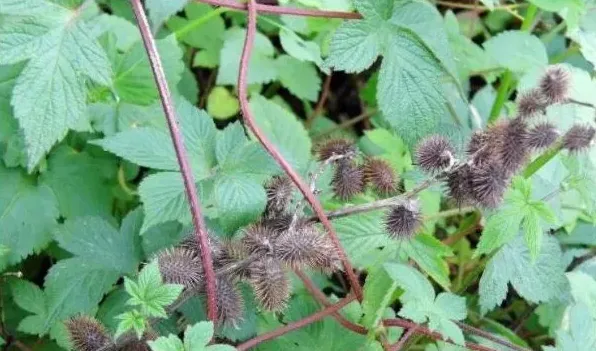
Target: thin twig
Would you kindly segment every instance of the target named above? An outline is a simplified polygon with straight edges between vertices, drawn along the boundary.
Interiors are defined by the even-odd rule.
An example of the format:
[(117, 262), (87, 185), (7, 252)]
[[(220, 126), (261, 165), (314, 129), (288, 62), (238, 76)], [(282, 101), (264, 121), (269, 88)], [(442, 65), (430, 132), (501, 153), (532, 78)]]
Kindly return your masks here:
[[(328, 307), (332, 305), (327, 299), (327, 298), (302, 271), (298, 270), (294, 270), (295, 274), (301, 279), (304, 285), (307, 290), (319, 303), (325, 307)], [(367, 335), (368, 330), (362, 326), (356, 324), (351, 322), (344, 317), (338, 312), (335, 312), (331, 314), (341, 325), (350, 330), (359, 334)]]
[(573, 99), (568, 99), (567, 102), (568, 103), (576, 104), (582, 106), (589, 107), (595, 109), (596, 109), (596, 107), (594, 104), (586, 102), (580, 101)]
[[(273, 14), (282, 14), (313, 17), (333, 18), (356, 19), (360, 19), (363, 17), (358, 13), (352, 12), (330, 11), (313, 10), (297, 8), (293, 8), (269, 5), (261, 4), (255, 4), (255, 9), (259, 12)], [(239, 10), (248, 11), (248, 5), (232, 0), (195, 0), (200, 2), (216, 6), (221, 6)]]
[[(489, 11), (490, 9), (488, 7), (476, 4), (466, 4), (448, 1), (442, 1), (438, 0), (433, 2), (436, 4), (451, 8), (463, 9), (472, 10), (479, 12)], [(502, 10), (513, 9), (521, 7), (527, 4), (510, 4), (512, 5), (495, 6), (493, 10)]]
[(320, 98), (315, 108), (306, 121), (306, 127), (310, 127), (316, 118), (321, 114), (330, 92), (330, 87), (332, 76), (332, 72), (327, 76), (325, 80)]
[(412, 328), (409, 328), (405, 334), (401, 337), (399, 341), (389, 347), (388, 351), (400, 351), (405, 345), (411, 336), (415, 334), (415, 333), (418, 328), (418, 326), (416, 326)]
[(474, 334), (498, 344), (517, 351), (529, 351), (529, 350), (520, 346), (511, 343), (507, 341), (497, 337), (490, 333), (480, 329), (458, 321), (454, 322), (464, 331), (470, 334)]
[(318, 134), (314, 135), (313, 138), (319, 138), (325, 136), (334, 132), (340, 130), (344, 129), (356, 124), (369, 118), (378, 111), (375, 109), (371, 109), (355, 117), (345, 121), (337, 125), (323, 131)]
[(208, 244), (208, 235), (205, 223), (202, 215), (196, 187), (178, 123), (176, 117), (173, 103), (157, 48), (148, 23), (147, 18), (140, 0), (130, 0), (149, 60), (155, 81), (160, 95), (161, 101), (166, 118), (184, 183), (187, 199), (189, 203), (197, 241), (201, 250), (201, 259), (205, 275), (207, 299), (208, 318), (215, 322), (217, 318), (216, 289), (215, 276), (210, 248)]
[[(440, 340), (453, 344), (455, 343), (449, 339), (445, 339), (440, 333), (434, 332), (427, 328), (419, 325), (413, 322), (408, 321), (403, 319), (387, 319), (382, 322), (386, 326), (395, 326), (404, 328), (408, 329), (416, 328), (416, 334), (422, 334), (432, 338), (436, 340)], [(469, 342), (466, 342), (465, 345), (468, 349), (476, 351), (496, 351), (494, 349), (473, 343)]]
[(248, 22), (245, 41), (240, 63), (240, 70), (238, 84), (239, 99), (244, 121), (262, 145), (281, 167), (297, 187), (309, 203), (327, 231), (329, 236), (335, 247), (358, 300), (362, 299), (362, 290), (358, 280), (335, 232), (321, 205), (313, 193), (297, 173), (265, 135), (255, 122), (249, 107), (247, 88), (247, 78), (248, 64), (253, 46), (256, 29), (257, 6), (254, 0), (249, 0), (248, 5)]
[(339, 302), (320, 311), (296, 322), (288, 324), (283, 327), (274, 330), (264, 334), (262, 334), (235, 347), (239, 351), (245, 351), (263, 342), (274, 339), (285, 334), (318, 321), (331, 314), (338, 311), (342, 308), (355, 300), (356, 298), (354, 294), (350, 294)]

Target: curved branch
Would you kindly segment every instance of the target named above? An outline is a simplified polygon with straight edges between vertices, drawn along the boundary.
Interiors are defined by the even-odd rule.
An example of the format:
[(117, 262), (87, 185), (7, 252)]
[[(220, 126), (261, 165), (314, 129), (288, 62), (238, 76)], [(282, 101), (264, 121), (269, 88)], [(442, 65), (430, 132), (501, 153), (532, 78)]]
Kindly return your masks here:
[[(255, 4), (256, 10), (263, 13), (276, 14), (282, 14), (313, 17), (333, 18), (354, 19), (361, 19), (362, 17), (359, 13), (353, 12), (329, 11), (314, 10), (267, 5), (263, 4)], [(219, 6), (246, 11), (248, 10), (248, 5), (237, 2), (233, 0), (197, 0), (197, 1), (215, 6)]]
[(239, 351), (245, 351), (263, 342), (276, 338), (294, 330), (298, 329), (318, 321), (329, 315), (338, 311), (345, 306), (355, 300), (355, 296), (352, 294), (343, 299), (337, 303), (307, 317), (296, 322), (288, 324), (283, 327), (274, 330), (264, 334), (262, 334), (235, 347)]
[(188, 160), (186, 151), (175, 113), (174, 107), (159, 54), (149, 26), (148, 21), (140, 0), (130, 0), (142, 38), (149, 60), (155, 81), (159, 92), (162, 105), (180, 168), (191, 213), (197, 241), (201, 250), (201, 260), (205, 274), (208, 316), (211, 321), (216, 322), (217, 316), (216, 289), (216, 283), (211, 253), (208, 243), (208, 232), (202, 214), (195, 183)]
[(256, 26), (257, 8), (255, 0), (249, 0), (248, 5), (248, 22), (246, 36), (240, 63), (240, 71), (238, 81), (238, 94), (244, 122), (267, 151), (272, 156), (302, 193), (325, 228), (338, 253), (352, 287), (358, 299), (361, 300), (362, 292), (358, 279), (354, 273), (351, 265), (329, 220), (325, 214), (324, 210), (309, 187), (285, 159), (273, 144), (268, 139), (257, 125), (251, 112), (249, 106), (247, 88), (247, 74), (249, 61), (256, 31)]

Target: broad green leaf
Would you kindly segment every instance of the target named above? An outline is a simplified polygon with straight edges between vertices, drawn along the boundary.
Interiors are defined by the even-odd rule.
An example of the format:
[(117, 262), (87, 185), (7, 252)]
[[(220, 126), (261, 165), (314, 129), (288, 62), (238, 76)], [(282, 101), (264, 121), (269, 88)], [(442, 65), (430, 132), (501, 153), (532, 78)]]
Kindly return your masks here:
[(59, 147), (51, 153), (48, 159), (47, 171), (41, 176), (41, 182), (51, 188), (58, 202), (58, 206), (62, 216), (68, 219), (86, 215), (95, 215), (110, 218), (113, 204), (113, 195), (111, 191), (112, 179), (116, 173), (116, 166), (114, 161), (108, 158), (93, 157), (86, 151), (81, 152), (64, 145)]
[(220, 222), (226, 230), (233, 231), (256, 220), (259, 215), (264, 211), (267, 199), (267, 196), (263, 187), (260, 183), (241, 175), (229, 175), (223, 174), (215, 181), (214, 196), (214, 202), (217, 207), (219, 213)]
[(380, 322), (385, 310), (392, 302), (393, 294), (397, 288), (398, 285), (396, 281), (392, 279), (382, 267), (377, 267), (376, 269), (369, 272), (364, 285), (363, 294), (362, 309), (364, 314), (362, 324), (369, 329), (375, 329)]
[(97, 217), (90, 217), (78, 217), (67, 221), (55, 230), (55, 238), (58, 242), (60, 246), (75, 255), (85, 258), (87, 264), (99, 268), (110, 270), (114, 270), (123, 273), (130, 273), (135, 271), (140, 259), (135, 247), (135, 236), (138, 232), (125, 230), (120, 232), (105, 220)]
[(225, 87), (217, 86), (212, 89), (208, 96), (207, 101), (207, 110), (210, 115), (217, 119), (222, 119), (224, 120), (234, 116), (239, 112), (240, 108), (239, 102), (237, 98), (230, 93)]
[[(117, 95), (122, 101), (142, 105), (148, 105), (158, 99), (158, 92), (147, 57), (143, 44), (139, 41), (132, 45), (129, 50), (115, 57), (113, 63), (115, 73), (114, 80), (114, 88)], [(169, 36), (156, 42), (162, 63), (169, 84), (172, 88), (180, 81), (184, 67), (182, 60), (182, 52), (174, 36)]]
[(439, 63), (433, 54), (424, 44), (417, 35), (406, 29), (393, 28), (386, 44), (383, 61), (380, 69), (377, 98), (384, 117), (404, 140), (411, 146), (424, 136), (436, 130), (441, 118), (444, 113), (446, 100), (443, 94), (441, 82), (443, 71)]
[(109, 293), (99, 306), (96, 317), (106, 328), (112, 332), (115, 332), (119, 323), (117, 317), (122, 314), (130, 311), (134, 308), (126, 303), (130, 297), (122, 287)]
[(556, 347), (548, 346), (543, 348), (546, 351), (586, 351), (596, 348), (596, 321), (585, 304), (573, 304), (567, 313), (569, 321), (567, 326), (557, 331), (556, 336)]
[[(107, 86), (111, 84), (111, 69), (108, 58), (103, 49), (90, 34), (90, 27), (81, 19), (83, 11), (69, 9), (48, 3), (42, 5), (39, 1), (35, 4), (45, 7), (44, 11), (33, 11), (30, 16), (22, 16), (22, 12), (12, 16), (4, 22), (0, 28), (0, 50), (3, 54), (0, 60), (0, 64), (10, 64), (29, 59), (18, 79), (14, 88), (11, 101), (15, 115), (23, 132), (28, 159), (27, 167), (30, 172), (50, 148), (65, 136), (67, 131), (75, 127), (85, 119), (85, 103), (86, 93), (85, 76), (98, 84)], [(11, 14), (10, 7), (1, 7), (0, 14)]]
[(564, 294), (567, 284), (564, 273), (566, 267), (563, 261), (561, 250), (557, 241), (553, 237), (545, 236), (540, 249), (540, 253), (536, 259), (532, 260), (530, 253), (522, 237), (518, 235), (514, 240), (502, 247), (489, 262), (480, 280), (480, 306), (483, 314), (497, 306), (505, 299), (509, 281), (513, 287), (524, 299), (535, 303), (547, 301), (560, 297)]
[(53, 265), (46, 276), (44, 285), (48, 308), (48, 312), (43, 327), (43, 331), (46, 332), (57, 322), (77, 313), (89, 313), (101, 300), (104, 294), (108, 292), (114, 283), (119, 279), (120, 275), (116, 269), (112, 270), (106, 269), (89, 262), (83, 257), (76, 257), (62, 260)]
[(218, 131), (218, 135), (216, 141), (215, 151), (217, 162), (223, 165), (230, 154), (234, 154), (237, 149), (242, 147), (247, 143), (248, 139), (245, 134), (244, 130), (241, 124), (237, 121), (227, 126), (223, 131)]
[(186, 351), (182, 342), (177, 336), (171, 334), (166, 337), (162, 336), (153, 341), (147, 342), (153, 351)]
[(289, 163), (294, 167), (300, 170), (305, 168), (310, 158), (311, 148), (311, 141), (304, 127), (293, 114), (288, 111), (277, 104), (258, 95), (252, 97), (250, 104), (250, 108), (258, 125), (272, 143), (276, 145), (278, 149)]
[[(282, 29), (279, 33), (280, 42), (284, 50), (292, 57), (299, 61), (314, 62), (317, 66), (322, 67), (323, 61), (321, 57), (320, 46), (316, 43), (311, 41), (307, 41), (303, 39), (295, 33), (287, 29)], [(284, 67), (280, 67), (277, 71), (281, 74)]]
[(175, 16), (167, 21), (167, 25), (174, 33), (179, 40), (195, 48), (202, 49), (196, 55), (192, 66), (199, 66), (213, 68), (218, 65), (220, 52), (223, 45), (223, 37), (225, 30), (225, 24), (224, 20), (219, 14), (222, 10), (221, 8), (217, 10), (208, 5), (195, 2), (190, 2), (185, 9), (186, 18)]
[(423, 271), (428, 274), (440, 285), (447, 290), (451, 284), (449, 277), (449, 266), (443, 258), (453, 256), (451, 249), (433, 236), (428, 234), (418, 234), (414, 239), (400, 244), (399, 250), (404, 252), (413, 260), (414, 260)]
[(378, 25), (371, 21), (359, 20), (346, 21), (337, 29), (332, 38), (330, 45), (330, 53), (326, 60), (326, 65), (338, 70), (342, 70), (348, 73), (355, 73), (363, 71), (372, 65), (381, 52), (382, 42), (381, 34), (378, 31)]
[[(279, 167), (268, 153), (264, 149), (261, 144), (256, 141), (250, 141), (241, 146), (237, 146), (226, 155), (226, 159), (221, 161), (221, 173), (232, 176), (249, 176), (252, 180), (263, 183), (273, 175), (279, 172)], [(245, 139), (243, 136), (240, 142)]]
[(276, 61), (280, 83), (285, 87), (293, 94), (299, 98), (311, 101), (317, 101), (319, 92), (321, 87), (321, 80), (316, 69), (311, 63), (300, 61), (290, 56), (284, 55), (280, 55)]
[(524, 31), (510, 30), (501, 33), (486, 41), (483, 45), (488, 55), (492, 57), (501, 67), (506, 68), (516, 73), (521, 74), (537, 67), (543, 67), (548, 65), (548, 57), (543, 43), (535, 36)]
[(399, 313), (400, 316), (413, 320), (414, 322), (421, 323), (428, 321), (429, 329), (439, 331), (444, 337), (452, 340), (459, 345), (464, 345), (464, 339), (463, 334), (459, 327), (453, 321), (457, 321), (465, 319), (467, 315), (467, 311), (465, 298), (450, 293), (444, 292), (435, 297), (435, 293), (431, 284), (423, 275), (413, 268), (407, 265), (392, 263), (386, 263), (384, 266), (390, 277), (398, 283), (405, 291), (400, 297), (402, 304), (402, 308)]
[(17, 263), (29, 255), (42, 249), (51, 241), (51, 231), (56, 224), (59, 214), (57, 201), (50, 188), (44, 185), (35, 185), (35, 181), (18, 170), (10, 170), (3, 167), (0, 162), (0, 243), (4, 248), (5, 254), (0, 256), (0, 272), (8, 265)]
[[(580, 45), (581, 52), (586, 59), (596, 66), (596, 23), (595, 25), (596, 15), (595, 13), (596, 5), (593, 1), (589, 8), (579, 20), (579, 24), (576, 29), (570, 26), (571, 30), (569, 36)], [(580, 0), (567, 0), (576, 2)]]
[(385, 20), (389, 19), (393, 11), (394, 7), (394, 1), (390, 0), (355, 0), (354, 5), (358, 11), (360, 13), (367, 19), (379, 21)]
[(571, 7), (581, 5), (582, 1), (580, 0), (530, 0), (528, 1), (544, 10), (554, 12), (559, 11), (567, 7)]
[(144, 3), (149, 13), (149, 18), (152, 24), (154, 30), (158, 29), (164, 21), (184, 8), (188, 0), (172, 0), (168, 1), (154, 0), (148, 0)]
[(136, 334), (139, 339), (141, 338), (145, 330), (146, 326), (146, 321), (145, 317), (135, 310), (134, 310), (123, 313), (115, 318), (120, 319), (117, 329), (115, 333), (115, 339), (122, 335), (126, 332), (130, 330), (134, 330)]
[(39, 315), (45, 315), (46, 311), (46, 305), (45, 296), (42, 290), (37, 285), (25, 280), (17, 279), (19, 280), (10, 280), (10, 287), (14, 301), (19, 307), (31, 313)]
[[(240, 59), (246, 33), (244, 29), (236, 28), (231, 28), (225, 34), (225, 38), (221, 53), (220, 67), (224, 67), (224, 69), (219, 69), (216, 81), (218, 85), (237, 85)], [(266, 36), (257, 32), (251, 57), (248, 68), (247, 84), (252, 84), (267, 83), (273, 81), (277, 76), (275, 62), (273, 58), (274, 52), (274, 47)]]
[(206, 345), (210, 342), (213, 336), (214, 328), (212, 322), (201, 322), (192, 326), (188, 326), (185, 331), (184, 338), (184, 346), (185, 350), (190, 351), (200, 351), (204, 349)]

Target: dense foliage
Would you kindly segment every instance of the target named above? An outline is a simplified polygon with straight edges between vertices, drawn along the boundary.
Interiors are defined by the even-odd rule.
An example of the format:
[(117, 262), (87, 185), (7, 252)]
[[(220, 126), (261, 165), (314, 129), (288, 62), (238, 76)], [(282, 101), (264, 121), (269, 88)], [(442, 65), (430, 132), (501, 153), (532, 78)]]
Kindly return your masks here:
[[(261, 1), (253, 42), (246, 10), (257, 5), (232, 1), (144, 0), (144, 4), (167, 80), (208, 231), (208, 245), (215, 271), (217, 317), (207, 320), (208, 271), (204, 268), (178, 159), (162, 107), (170, 101), (159, 92), (131, 4), (121, 0), (0, 0), (0, 345), (7, 350), (77, 350), (227, 351), (255, 346), (259, 350), (510, 350), (585, 351), (596, 349), (596, 147), (596, 0), (448, 0), (295, 0)], [(281, 158), (297, 171), (326, 212), (326, 217), (314, 211), (279, 163)], [(244, 45), (253, 47), (247, 66), (248, 106), (244, 106), (238, 81)], [(248, 113), (281, 156), (272, 158), (251, 128)], [(285, 9), (308, 9), (319, 17), (284, 14)], [(324, 307), (326, 317), (310, 324), (303, 321)], [(304, 322), (304, 326), (278, 336), (274, 333)], [(342, 246), (324, 222), (329, 218)]]

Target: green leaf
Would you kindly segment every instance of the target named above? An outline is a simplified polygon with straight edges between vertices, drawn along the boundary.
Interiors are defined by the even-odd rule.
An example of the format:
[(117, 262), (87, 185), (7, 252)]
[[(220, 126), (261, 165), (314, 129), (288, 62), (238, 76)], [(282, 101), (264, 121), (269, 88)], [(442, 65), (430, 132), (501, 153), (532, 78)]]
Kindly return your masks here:
[(160, 337), (153, 341), (147, 342), (153, 351), (186, 351), (182, 342), (177, 336), (171, 334), (166, 337)]
[(237, 98), (230, 93), (225, 87), (217, 86), (212, 89), (207, 98), (207, 110), (210, 115), (217, 119), (227, 119), (234, 116), (239, 112), (240, 108), (239, 102)]
[(41, 315), (45, 315), (46, 311), (46, 305), (45, 296), (42, 290), (37, 285), (25, 280), (17, 279), (19, 280), (10, 280), (10, 286), (12, 295), (16, 304), (23, 309), (34, 314)]
[(567, 7), (576, 5), (577, 4), (581, 4), (581, 0), (529, 0), (529, 2), (539, 7), (544, 10), (554, 12), (559, 11)]
[(366, 19), (377, 20), (385, 20), (389, 19), (393, 11), (394, 7), (394, 1), (390, 0), (355, 0), (354, 5), (360, 14), (361, 13)]
[(223, 174), (215, 181), (214, 196), (214, 202), (219, 212), (220, 221), (224, 228), (229, 231), (237, 229), (254, 221), (264, 211), (267, 199), (265, 191), (261, 184), (245, 176)]
[(125, 312), (129, 312), (134, 308), (126, 303), (130, 297), (123, 288), (119, 288), (109, 293), (100, 305), (96, 315), (96, 317), (106, 328), (112, 332), (116, 331), (119, 323), (117, 317)]
[(311, 150), (311, 141), (304, 127), (293, 114), (277, 104), (258, 95), (252, 97), (250, 104), (250, 108), (258, 125), (268, 138), (278, 149), (289, 163), (298, 170), (305, 169), (310, 158)]
[[(166, 131), (147, 127), (140, 127), (127, 130), (106, 138), (91, 142), (117, 155), (141, 166), (165, 170), (178, 171), (179, 167), (171, 138)], [(176, 109), (190, 163), (195, 176), (201, 178), (206, 176), (216, 160), (214, 155), (216, 129), (212, 119), (203, 111), (198, 109), (184, 99), (178, 99), (176, 105)]]
[(176, 16), (170, 19), (167, 23), (168, 27), (173, 31), (178, 39), (195, 48), (203, 49), (195, 56), (195, 65), (213, 68), (219, 63), (219, 57), (220, 51), (223, 45), (223, 38), (225, 30), (225, 24), (224, 19), (218, 14), (223, 11), (221, 8), (216, 10), (212, 7), (202, 3), (190, 2), (185, 9), (186, 18)]
[(140, 259), (138, 254), (135, 249), (135, 231), (123, 231), (119, 232), (105, 220), (97, 217), (79, 217), (67, 221), (55, 230), (55, 237), (61, 247), (78, 256), (85, 258), (87, 264), (108, 270), (115, 270), (122, 273), (130, 273), (135, 271)]
[[(240, 59), (246, 33), (244, 29), (236, 28), (231, 28), (226, 33), (223, 47), (220, 55), (221, 59), (220, 66), (226, 69), (219, 69), (216, 81), (218, 85), (237, 85)], [(277, 76), (275, 62), (273, 58), (274, 52), (274, 47), (266, 36), (257, 32), (255, 37), (254, 46), (248, 68), (247, 84), (252, 84), (267, 83), (273, 81)]]
[(378, 25), (371, 21), (345, 21), (336, 31), (333, 36), (330, 45), (330, 52), (325, 64), (337, 70), (342, 70), (348, 73), (355, 73), (360, 72), (370, 67), (375, 61), (381, 52), (382, 42), (381, 36), (378, 30)]
[(576, 351), (590, 350), (596, 348), (596, 321), (589, 309), (583, 304), (573, 304), (568, 312), (568, 317), (569, 321), (567, 326), (557, 331), (556, 340), (556, 347), (547, 346), (544, 350), (553, 351), (565, 351), (578, 350)]
[(226, 127), (223, 131), (219, 131), (216, 139), (216, 143), (215, 150), (217, 162), (220, 164), (224, 164), (229, 155), (235, 153), (234, 151), (243, 146), (247, 143), (248, 139), (245, 134), (244, 130), (241, 124), (237, 121)]
[(44, 248), (51, 240), (51, 230), (56, 225), (59, 214), (57, 201), (50, 188), (44, 185), (35, 186), (34, 180), (28, 177), (18, 170), (10, 170), (3, 167), (0, 162), (0, 221), (0, 245), (4, 246), (5, 255), (0, 256), (0, 271), (9, 265), (18, 263), (27, 256)]
[(140, 272), (136, 283), (129, 279), (125, 279), (125, 289), (131, 296), (128, 303), (132, 305), (139, 306), (145, 315), (154, 317), (167, 318), (167, 314), (165, 308), (175, 301), (183, 289), (183, 285), (173, 284), (163, 284), (157, 261), (155, 260), (147, 265)]
[[(24, 11), (7, 19), (0, 28), (0, 49), (3, 53), (0, 64), (10, 64), (29, 59), (20, 75), (14, 88), (11, 103), (14, 109), (14, 115), (18, 120), (24, 136), (28, 159), (27, 168), (31, 171), (50, 148), (65, 136), (68, 130), (75, 127), (84, 120), (86, 111), (85, 99), (86, 93), (85, 76), (98, 84), (111, 85), (111, 69), (107, 56), (101, 47), (91, 35), (88, 25), (81, 18), (82, 11), (69, 9), (48, 3), (43, 5), (45, 11), (31, 12), (31, 16), (22, 16)], [(10, 14), (10, 7), (2, 7), (0, 14)], [(41, 2), (35, 2), (39, 7)]]
[(428, 321), (429, 329), (438, 331), (446, 338), (450, 339), (460, 345), (464, 345), (464, 339), (462, 331), (452, 320), (460, 321), (466, 318), (467, 312), (465, 298), (450, 293), (444, 292), (435, 297), (435, 293), (431, 284), (423, 275), (413, 268), (407, 265), (392, 263), (386, 263), (384, 266), (390, 277), (396, 281), (405, 291), (400, 297), (403, 306), (399, 313), (400, 316), (410, 319), (417, 323), (422, 323)]
[[(319, 45), (314, 42), (305, 40), (292, 31), (284, 28), (280, 30), (279, 35), (280, 42), (284, 50), (292, 57), (299, 61), (306, 62), (314, 62), (317, 66), (322, 67), (323, 61), (321, 57), (321, 51)], [(281, 75), (281, 70), (279, 67), (278, 71)]]
[(169, 1), (151, 0), (147, 0), (145, 5), (149, 13), (149, 18), (152, 24), (154, 30), (160, 27), (163, 22), (171, 16), (182, 10), (188, 1), (189, 0), (173, 0)]
[(59, 261), (50, 268), (49, 272), (46, 276), (44, 285), (47, 302), (48, 310), (47, 316), (43, 325), (43, 330), (47, 332), (56, 322), (73, 315), (77, 313), (89, 313), (101, 300), (104, 294), (108, 292), (120, 276), (119, 271), (106, 269), (89, 262), (83, 257), (76, 257)]
[[(594, 65), (596, 66), (596, 24), (595, 26), (596, 15), (594, 11), (596, 5), (592, 2), (589, 9), (585, 13), (579, 20), (579, 25), (576, 29), (570, 24), (569, 36), (580, 45), (581, 52), (586, 59)], [(579, 2), (579, 6), (586, 6), (583, 3)], [(571, 22), (568, 18), (567, 23)], [(563, 13), (566, 10), (564, 10), (559, 13)], [(580, 7), (580, 11), (584, 9)], [(574, 3), (580, 0), (575, 0)], [(574, 0), (567, 0), (572, 1)]]
[(369, 329), (375, 329), (380, 322), (385, 310), (392, 302), (392, 297), (398, 285), (396, 281), (392, 279), (383, 268), (379, 267), (374, 270), (370, 271), (365, 281), (363, 293), (362, 309), (364, 314), (362, 324)]
[(144, 316), (134, 309), (133, 311), (126, 312), (116, 317), (116, 318), (120, 320), (115, 335), (115, 339), (122, 335), (126, 332), (132, 329), (134, 330), (139, 340), (142, 336), (146, 327), (146, 320)]
[(446, 101), (442, 89), (441, 79), (444, 73), (439, 63), (432, 53), (417, 36), (409, 30), (393, 28), (389, 37), (384, 52), (384, 58), (380, 70), (377, 99), (384, 116), (406, 143), (412, 145), (422, 137), (436, 130), (444, 113)]
[[(113, 63), (115, 73), (114, 82), (115, 93), (124, 102), (142, 105), (147, 105), (158, 99), (158, 92), (147, 57), (145, 49), (141, 41), (134, 44), (130, 49), (122, 54), (115, 56)], [(174, 87), (180, 81), (184, 67), (182, 59), (182, 52), (174, 36), (169, 36), (156, 42), (166, 77), (170, 87)]]
[(321, 80), (315, 67), (310, 63), (300, 61), (292, 57), (285, 55), (281, 55), (276, 59), (277, 68), (279, 75), (279, 82), (293, 94), (299, 98), (315, 102), (317, 101), (319, 92), (321, 88)]
[(51, 153), (48, 159), (47, 171), (42, 174), (41, 182), (51, 188), (57, 200), (61, 215), (66, 218), (88, 215), (95, 215), (110, 218), (113, 204), (113, 196), (110, 183), (112, 175), (116, 174), (116, 163), (107, 158), (92, 157), (88, 152), (81, 152), (64, 145), (59, 147)]
[(558, 242), (553, 237), (545, 236), (540, 249), (540, 253), (536, 259), (532, 260), (530, 253), (522, 237), (518, 235), (514, 240), (502, 247), (489, 262), (480, 280), (480, 306), (483, 314), (499, 305), (505, 299), (507, 292), (507, 284), (510, 282), (514, 289), (525, 299), (535, 303), (547, 301), (564, 295), (567, 284), (564, 273), (566, 268)]
[(185, 331), (184, 338), (184, 347), (186, 351), (200, 351), (205, 349), (205, 346), (212, 340), (214, 329), (213, 322), (201, 322), (196, 324), (192, 326), (188, 326)]
[(548, 65), (548, 58), (546, 50), (543, 43), (535, 36), (525, 31), (510, 30), (501, 33), (486, 41), (483, 45), (487, 54), (493, 58), (501, 67), (506, 68), (514, 72), (521, 74), (537, 67), (543, 67)]

